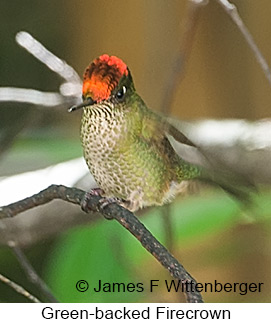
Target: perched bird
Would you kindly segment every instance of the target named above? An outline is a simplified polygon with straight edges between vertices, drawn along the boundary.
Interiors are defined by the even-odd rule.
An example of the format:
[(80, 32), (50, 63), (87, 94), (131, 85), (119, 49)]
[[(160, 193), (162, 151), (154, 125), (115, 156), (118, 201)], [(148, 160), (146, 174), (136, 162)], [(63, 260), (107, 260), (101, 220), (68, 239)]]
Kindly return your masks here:
[(102, 55), (91, 63), (85, 70), (82, 91), (83, 103), (71, 108), (70, 112), (83, 107), (83, 112), (81, 124), (81, 139), (86, 162), (100, 189), (95, 191), (111, 201), (116, 201), (131, 211), (135, 211), (143, 207), (157, 205), (162, 205), (169, 202), (177, 195), (185, 190), (189, 181), (197, 178), (208, 179), (203, 169), (182, 159), (176, 152), (169, 141), (169, 136), (185, 145), (195, 146), (190, 140), (163, 117), (148, 108), (136, 91), (130, 71), (126, 64), (120, 59), (114, 56)]

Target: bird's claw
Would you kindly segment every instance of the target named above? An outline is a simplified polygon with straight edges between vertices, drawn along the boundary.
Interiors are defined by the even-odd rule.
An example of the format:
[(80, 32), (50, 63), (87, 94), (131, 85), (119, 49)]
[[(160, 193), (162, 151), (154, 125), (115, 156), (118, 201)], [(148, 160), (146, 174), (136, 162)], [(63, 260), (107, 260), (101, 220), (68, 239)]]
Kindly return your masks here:
[(88, 204), (89, 200), (92, 196), (101, 196), (105, 193), (104, 192), (102, 189), (98, 188), (93, 188), (95, 189), (92, 189), (88, 192), (86, 192), (81, 202), (81, 208), (84, 212), (88, 212), (89, 210)]
[[(85, 194), (81, 202), (81, 209), (86, 213), (90, 211), (89, 202), (90, 198), (94, 196), (101, 196), (105, 193), (104, 192), (102, 189), (98, 188), (94, 188)], [(103, 197), (99, 200), (98, 205), (98, 209), (103, 210), (104, 210), (105, 207), (113, 203), (116, 203), (120, 205), (124, 205), (124, 200), (120, 198), (116, 197)], [(107, 219), (111, 219), (113, 218), (108, 215), (104, 215)]]
[(104, 192), (101, 188), (95, 188), (93, 189), (92, 189), (87, 193), (92, 196), (94, 195), (95, 196), (103, 196)]
[[(115, 203), (119, 205), (123, 205), (123, 200), (121, 198), (113, 197), (103, 197), (99, 202), (99, 208), (102, 210), (104, 210), (105, 207), (113, 203)], [(105, 213), (103, 214), (106, 219), (111, 220), (114, 218), (108, 214)]]
[(103, 197), (99, 202), (99, 206), (102, 210), (103, 209), (108, 205), (114, 203), (116, 203), (121, 205), (123, 204), (123, 200), (121, 198), (113, 197)]

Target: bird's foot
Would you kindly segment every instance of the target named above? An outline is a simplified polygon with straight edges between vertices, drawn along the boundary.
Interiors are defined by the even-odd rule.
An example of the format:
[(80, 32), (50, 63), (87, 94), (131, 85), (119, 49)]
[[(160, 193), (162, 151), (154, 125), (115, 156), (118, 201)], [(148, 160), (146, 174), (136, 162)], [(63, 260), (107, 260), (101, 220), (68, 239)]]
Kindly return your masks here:
[(81, 202), (81, 208), (84, 212), (88, 212), (89, 210), (88, 204), (91, 197), (94, 196), (101, 196), (105, 193), (104, 192), (102, 189), (98, 188), (93, 188), (95, 189), (91, 189), (88, 193), (87, 191), (83, 198)]
[(123, 205), (125, 201), (123, 199), (116, 197), (103, 197), (99, 202), (99, 207), (102, 209), (104, 209), (106, 206), (111, 204), (114, 203), (121, 205)]
[(92, 196), (102, 196), (106, 193), (100, 188), (93, 188), (95, 189), (91, 189), (87, 194), (91, 195)]
[[(126, 207), (125, 205), (126, 201), (120, 198), (116, 197), (102, 197), (105, 193), (102, 189), (98, 188), (94, 188), (85, 194), (81, 202), (81, 208), (84, 212), (88, 213), (90, 210), (95, 211), (95, 207), (94, 209), (89, 206), (89, 201), (93, 196), (100, 197), (101, 197), (99, 201), (98, 202), (97, 208), (102, 210), (107, 206), (113, 203), (119, 204), (120, 205), (124, 207)], [(112, 217), (104, 215), (107, 219), (112, 219)]]
[(125, 200), (121, 198), (115, 197), (103, 197), (99, 202), (101, 210), (102, 209), (103, 209), (108, 205), (114, 203), (115, 203), (128, 210), (131, 212), (134, 212), (138, 210), (139, 208), (139, 206), (137, 202), (133, 202), (128, 200)]
[[(102, 210), (107, 206), (111, 204), (115, 203), (121, 206), (125, 207), (124, 205), (125, 201), (123, 199), (116, 197), (103, 197), (99, 202), (99, 208)], [(114, 219), (109, 215), (105, 215), (104, 213), (104, 217), (109, 220)]]

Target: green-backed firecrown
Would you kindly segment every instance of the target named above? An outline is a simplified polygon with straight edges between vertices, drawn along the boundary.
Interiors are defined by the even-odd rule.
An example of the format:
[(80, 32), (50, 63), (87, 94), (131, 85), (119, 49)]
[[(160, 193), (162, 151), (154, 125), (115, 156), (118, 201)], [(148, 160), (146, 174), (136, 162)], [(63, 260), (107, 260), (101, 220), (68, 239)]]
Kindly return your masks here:
[(193, 147), (193, 143), (172, 125), (163, 118), (148, 108), (135, 89), (131, 74), (125, 63), (120, 59), (114, 56), (102, 55), (91, 63), (85, 71), (83, 85), (83, 103), (72, 109), (83, 107), (83, 113), (81, 127), (81, 137), (86, 163), (105, 197), (116, 198), (129, 210), (134, 211), (146, 206), (161, 205), (171, 201), (175, 196), (186, 189), (189, 180), (201, 177), (201, 169), (183, 160), (175, 151), (168, 140), (168, 136), (172, 136), (178, 141)]

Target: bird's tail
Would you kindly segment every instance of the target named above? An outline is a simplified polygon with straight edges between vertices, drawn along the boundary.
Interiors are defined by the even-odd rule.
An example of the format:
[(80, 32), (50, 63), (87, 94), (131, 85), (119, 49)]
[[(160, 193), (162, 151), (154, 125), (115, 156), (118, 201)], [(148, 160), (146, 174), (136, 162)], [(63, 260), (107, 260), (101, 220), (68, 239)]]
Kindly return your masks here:
[(218, 170), (202, 169), (201, 175), (200, 175), (199, 179), (204, 182), (216, 186), (218, 186), (228, 193), (233, 197), (247, 206), (253, 205), (252, 196), (253, 198), (253, 193), (257, 192), (257, 189), (254, 183), (253, 183), (245, 177), (232, 171), (223, 169), (224, 170)]

